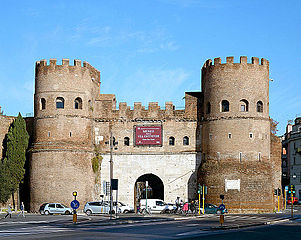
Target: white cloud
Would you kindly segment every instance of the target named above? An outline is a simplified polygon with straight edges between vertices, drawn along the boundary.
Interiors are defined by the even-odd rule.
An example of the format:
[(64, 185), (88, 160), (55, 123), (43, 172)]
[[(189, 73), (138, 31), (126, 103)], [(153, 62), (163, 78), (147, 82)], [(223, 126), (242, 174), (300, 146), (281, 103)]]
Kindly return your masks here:
[(178, 49), (179, 47), (175, 42), (171, 41), (170, 42), (166, 42), (166, 43), (160, 45), (161, 49), (165, 50), (174, 51)]
[(72, 40), (84, 42), (89, 46), (94, 47), (112, 47), (121, 46), (125, 49), (130, 49), (128, 50), (132, 52), (145, 53), (151, 53), (164, 50), (167, 51), (176, 51), (179, 47), (167, 31), (162, 27), (156, 27), (151, 30), (140, 30), (134, 31), (127, 29), (121, 28), (123, 29), (114, 28), (111, 26), (106, 25), (102, 26), (90, 26), (90, 19), (86, 18), (81, 21), (78, 25), (74, 27), (71, 37)]

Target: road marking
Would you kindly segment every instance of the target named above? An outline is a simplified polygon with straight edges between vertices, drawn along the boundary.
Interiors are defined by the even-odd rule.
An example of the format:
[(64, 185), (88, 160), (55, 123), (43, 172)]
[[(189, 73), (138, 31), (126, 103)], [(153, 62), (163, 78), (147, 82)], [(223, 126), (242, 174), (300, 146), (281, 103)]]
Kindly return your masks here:
[(16, 221), (9, 221), (7, 222), (0, 222), (0, 225), (15, 224), (28, 224), (43, 223), (49, 223), (49, 221), (28, 221), (24, 222)]
[(191, 231), (177, 234), (175, 235), (179, 236), (194, 235), (198, 235), (204, 233), (208, 233), (208, 231), (196, 230), (195, 231)]
[(57, 232), (61, 232), (74, 231), (71, 229), (61, 228), (45, 226), (42, 226), (38, 227), (33, 227), (17, 229), (9, 230), (0, 230), (0, 236), (7, 236), (20, 235), (39, 234), (44, 234)]

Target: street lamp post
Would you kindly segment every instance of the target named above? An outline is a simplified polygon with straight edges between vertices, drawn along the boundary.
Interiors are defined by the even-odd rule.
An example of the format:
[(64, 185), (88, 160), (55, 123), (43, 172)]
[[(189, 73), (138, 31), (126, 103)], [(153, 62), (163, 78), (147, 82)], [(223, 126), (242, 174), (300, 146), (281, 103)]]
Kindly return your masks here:
[(110, 143), (109, 141), (110, 147), (110, 219), (112, 219), (113, 202), (112, 201), (112, 187), (113, 171), (113, 155), (112, 157), (113, 153), (113, 142), (112, 129), (110, 132)]
[[(115, 142), (114, 139), (112, 132), (112, 128), (110, 128), (110, 138), (109, 142), (110, 148), (110, 159), (109, 163), (110, 175), (110, 219), (112, 219), (113, 203), (112, 187), (113, 171), (113, 150), (114, 146), (118, 144), (118, 142)], [(115, 147), (115, 151), (117, 148), (118, 147)], [(117, 212), (117, 207), (116, 210)]]

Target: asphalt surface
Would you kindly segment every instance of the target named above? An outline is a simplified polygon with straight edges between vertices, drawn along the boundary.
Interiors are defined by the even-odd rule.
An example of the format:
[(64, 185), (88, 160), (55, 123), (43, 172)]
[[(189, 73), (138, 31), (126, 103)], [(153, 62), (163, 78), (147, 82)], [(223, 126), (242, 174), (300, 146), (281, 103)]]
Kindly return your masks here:
[(100, 238), (105, 239), (200, 239), (198, 238), (207, 239), (241, 239), (287, 239), (286, 236), (300, 236), (301, 224), (299, 217), (301, 217), (301, 211), (295, 211), (296, 220), (289, 220), (290, 214), (288, 209), (285, 213), (267, 214), (225, 215), (225, 222), (221, 228), (219, 221), (219, 215), (213, 215), (192, 216), (170, 215), (157, 215), (145, 216), (132, 214), (122, 215), (119, 218), (110, 220), (109, 216), (104, 215), (94, 216), (78, 215), (78, 224), (73, 224), (72, 219), (72, 215), (67, 216), (61, 215), (42, 216), (35, 214), (27, 214), (26, 218), (18, 217), (14, 213), (12, 218), (3, 219), (4, 214), (0, 214), (0, 239), (96, 239)]

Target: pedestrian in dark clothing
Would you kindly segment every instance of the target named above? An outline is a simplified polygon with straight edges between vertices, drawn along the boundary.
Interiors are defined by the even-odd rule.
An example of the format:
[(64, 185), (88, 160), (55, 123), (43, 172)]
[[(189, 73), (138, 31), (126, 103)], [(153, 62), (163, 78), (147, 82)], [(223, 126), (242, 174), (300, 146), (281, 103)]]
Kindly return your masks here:
[(8, 207), (7, 214), (5, 215), (5, 219), (8, 215), (11, 219), (12, 215), (12, 212), (11, 205), (10, 203)]
[(194, 213), (195, 213), (195, 202), (193, 201), (191, 201), (190, 208), (191, 212)]
[(18, 218), (21, 214), (25, 219), (24, 208), (24, 204), (25, 203), (21, 202), (20, 209), (22, 211), (18, 214)]

